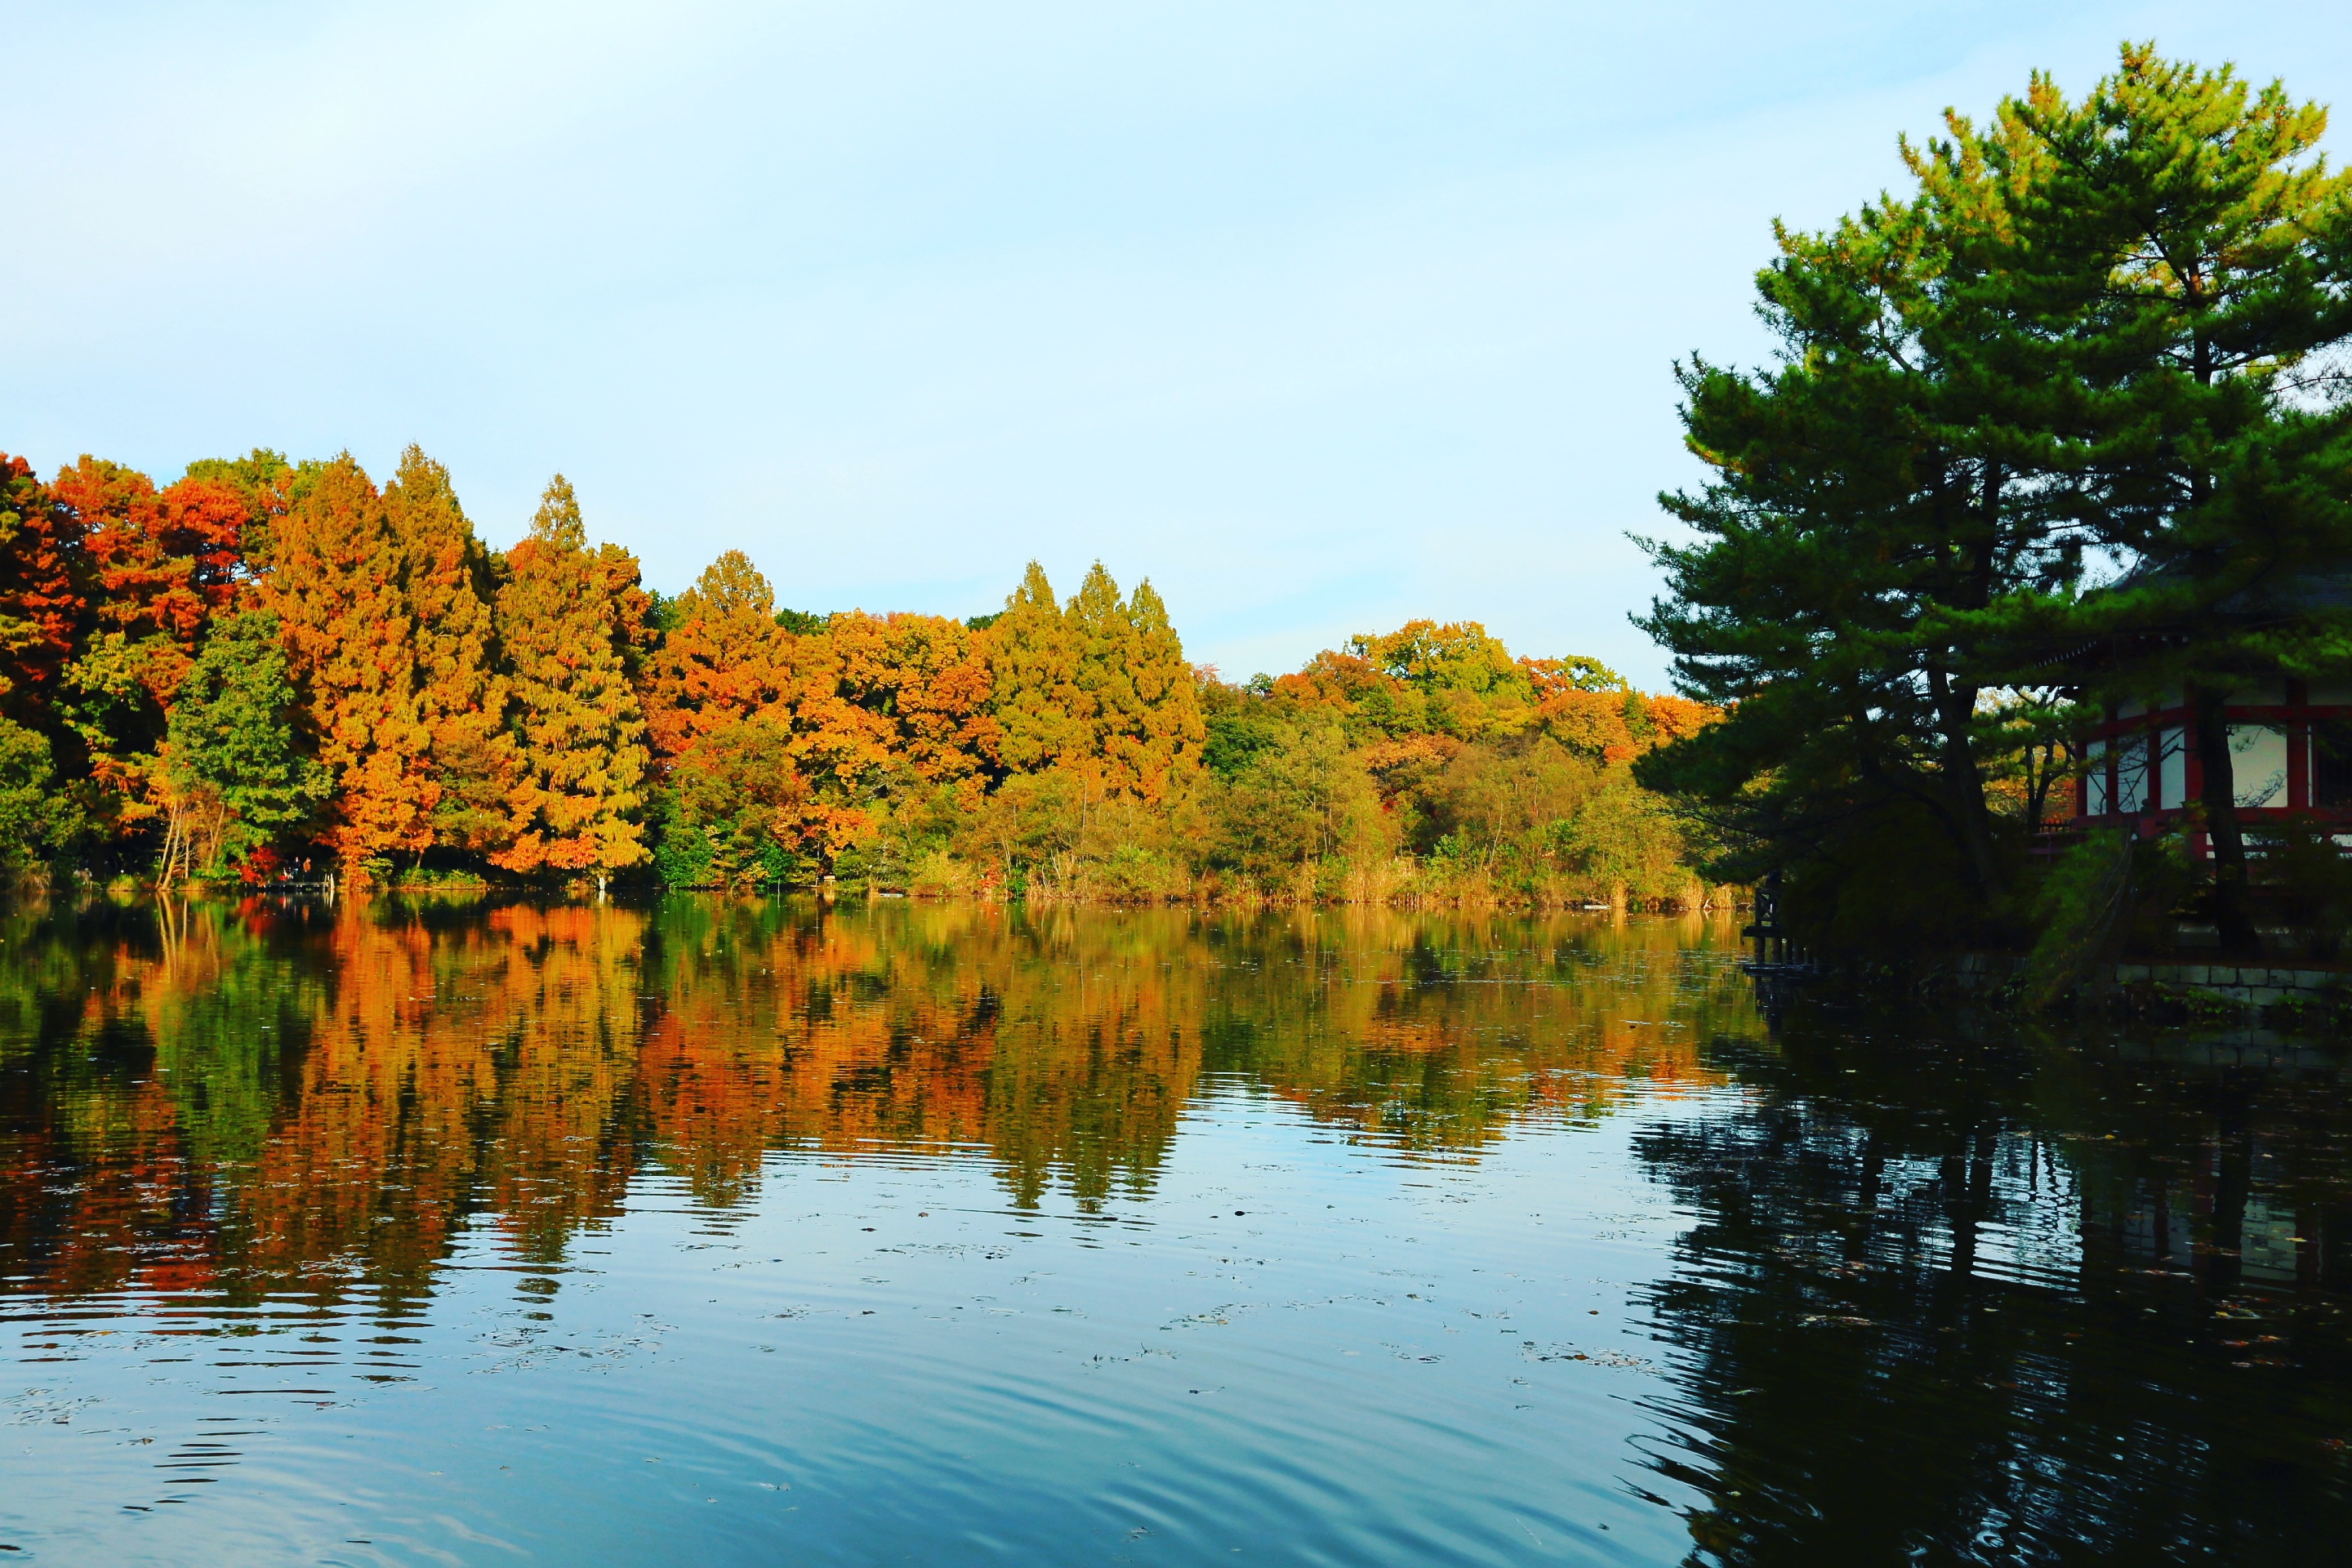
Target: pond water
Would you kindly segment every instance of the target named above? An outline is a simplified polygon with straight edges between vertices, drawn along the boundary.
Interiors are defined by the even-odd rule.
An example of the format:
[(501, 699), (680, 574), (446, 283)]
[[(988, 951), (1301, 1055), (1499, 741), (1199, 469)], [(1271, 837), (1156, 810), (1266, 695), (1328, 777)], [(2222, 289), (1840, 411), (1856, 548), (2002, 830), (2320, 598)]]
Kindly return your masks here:
[(0, 1538), (9, 1560), (84, 1563), (1726, 1563), (2339, 1562), (2352, 1515), (2352, 1112), (2336, 1049), (2248, 1031), (2033, 1032), (1993, 1017), (1875, 1014), (1832, 994), (1759, 995), (1723, 920), (1462, 919), (1362, 910), (1235, 915), (672, 899), (649, 907), (211, 904), (37, 911), (0, 919)]

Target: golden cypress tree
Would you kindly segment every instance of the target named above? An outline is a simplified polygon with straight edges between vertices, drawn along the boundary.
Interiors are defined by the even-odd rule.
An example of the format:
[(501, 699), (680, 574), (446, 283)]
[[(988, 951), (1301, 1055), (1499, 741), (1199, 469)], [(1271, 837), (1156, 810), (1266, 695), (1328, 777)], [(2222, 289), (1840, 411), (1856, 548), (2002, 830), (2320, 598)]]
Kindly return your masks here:
[(639, 691), (655, 752), (667, 759), (683, 754), (699, 736), (717, 731), (779, 700), (790, 684), (791, 635), (776, 623), (772, 589), (746, 555), (731, 549), (721, 554), (676, 602), (675, 620), (657, 652), (646, 661)]
[(403, 553), (374, 485), (347, 452), (329, 462), (306, 466), (295, 479), (285, 514), (274, 525), (269, 571), (254, 585), (258, 607), (277, 616), (320, 759), (332, 773), (334, 786), (326, 840), (350, 867), (395, 851), (421, 851), (432, 842), (431, 812), (438, 795), (431, 778), (430, 731), (418, 709), (411, 610), (403, 591)]
[(646, 857), (635, 813), (646, 763), (646, 725), (624, 664), (634, 622), (623, 595), (637, 591), (634, 560), (624, 570), (609, 551), (590, 553), (572, 486), (559, 473), (549, 484), (528, 536), (507, 553), (507, 575), (495, 600), (496, 629), (508, 670), (509, 732), (518, 754), (519, 777), (508, 795), (513, 810), (508, 846), (489, 857), (508, 870), (612, 870)]
[(446, 468), (413, 445), (403, 453), (396, 478), (384, 488), (383, 512), (398, 550), (401, 586), (413, 628), (417, 716), (428, 731), (434, 797), (429, 806), (436, 843), (478, 851), (503, 847), (511, 820), (508, 798), (520, 773), (514, 744), (504, 726), (507, 689), (493, 663), (491, 604), (496, 595), (495, 569), (458, 502)]

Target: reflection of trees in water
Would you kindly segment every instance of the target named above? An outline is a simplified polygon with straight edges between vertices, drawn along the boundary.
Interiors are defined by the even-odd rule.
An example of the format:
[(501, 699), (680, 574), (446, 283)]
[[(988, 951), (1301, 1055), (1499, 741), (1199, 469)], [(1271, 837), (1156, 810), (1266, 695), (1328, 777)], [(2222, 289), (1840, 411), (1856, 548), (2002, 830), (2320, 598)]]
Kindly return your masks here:
[(1205, 1021), (1215, 1068), (1247, 1072), (1316, 1116), (1412, 1149), (1474, 1150), (1528, 1113), (1585, 1121), (1605, 1115), (1631, 1090), (1666, 1094), (1724, 1081), (1697, 1063), (1696, 1039), (1716, 1034), (1749, 1035), (1759, 1027), (1744, 981), (1723, 958), (1729, 931), (1700, 918), (1600, 925), (1589, 920), (1435, 917), (1353, 906), (1339, 910), (1274, 914), (1211, 925), (1205, 936), (1220, 972)]
[[(1680, 1348), (1678, 1394), (1654, 1406), (1675, 1436), (1653, 1462), (1711, 1497), (1691, 1518), (1696, 1560), (1730, 1563), (2319, 1561), (2352, 1521), (2343, 1452), (2352, 1384), (2340, 1305), (2352, 1273), (2335, 1255), (2352, 1236), (2342, 1079), (2128, 1060), (2112, 1047), (1925, 1039), (1918, 1026), (1849, 1032), (1798, 1009), (1773, 1056), (1739, 1049), (1741, 1079), (1764, 1091), (1738, 1113), (1645, 1130), (1639, 1153), (1696, 1216), (1654, 1303), (1663, 1335)], [(2251, 1241), (2276, 1215), (2294, 1215), (2303, 1272)]]
[[(307, 1288), (331, 1294), (356, 1274), (392, 1298), (423, 1293), (458, 1227), (475, 1212), (495, 1212), (524, 1258), (552, 1258), (579, 1222), (615, 1211), (630, 1161), (608, 1158), (635, 1058), (635, 984), (626, 978), (641, 921), (624, 910), (501, 909), (480, 921), (448, 923), (286, 914), (257, 904), (234, 920), (201, 908), (160, 933), (120, 921), (8, 935), (7, 951), (44, 953), (34, 1013), (0, 1005), (8, 1063), (4, 1115), (14, 1143), (0, 1180), (0, 1237), (42, 1283), (71, 1278), (79, 1289), (190, 1282), (206, 1276), (235, 1296)], [(71, 1015), (48, 1004), (57, 995), (79, 998)]]
[(707, 1204), (737, 1202), (771, 1151), (984, 1156), (1023, 1205), (1060, 1185), (1084, 1207), (1149, 1191), (1205, 1070), (1241, 1075), (1318, 1117), (1402, 1150), (1475, 1150), (1524, 1115), (1601, 1116), (1634, 1083), (1654, 1093), (1719, 1079), (1696, 1065), (1694, 1037), (1755, 1028), (1745, 994), (1725, 964), (1686, 952), (1705, 926), (1463, 921), (1376, 911), (1237, 917), (891, 904), (834, 914), (803, 904), (680, 898), (654, 908), (534, 908), (184, 906), (12, 924), (0, 949), (1, 1242), (17, 1286), (83, 1290), (206, 1281), (236, 1297), (368, 1285), (392, 1301), (423, 1294), (461, 1227), (488, 1215), (520, 1261), (555, 1264), (576, 1232), (611, 1217), (647, 1163), (677, 1173)]

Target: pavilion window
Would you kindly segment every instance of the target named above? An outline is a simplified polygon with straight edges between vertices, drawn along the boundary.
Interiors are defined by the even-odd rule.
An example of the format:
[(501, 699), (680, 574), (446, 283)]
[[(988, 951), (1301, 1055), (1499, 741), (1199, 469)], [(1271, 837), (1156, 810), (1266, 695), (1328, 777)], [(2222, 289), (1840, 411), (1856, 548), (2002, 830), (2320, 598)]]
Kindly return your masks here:
[(2352, 719), (2336, 718), (2314, 722), (2311, 731), (2312, 783), (2311, 802), (2315, 809), (2352, 809)]
[(2288, 752), (2285, 731), (2267, 724), (2240, 724), (2229, 728), (2236, 805), (2242, 808), (2284, 807), (2288, 801), (2287, 784)]

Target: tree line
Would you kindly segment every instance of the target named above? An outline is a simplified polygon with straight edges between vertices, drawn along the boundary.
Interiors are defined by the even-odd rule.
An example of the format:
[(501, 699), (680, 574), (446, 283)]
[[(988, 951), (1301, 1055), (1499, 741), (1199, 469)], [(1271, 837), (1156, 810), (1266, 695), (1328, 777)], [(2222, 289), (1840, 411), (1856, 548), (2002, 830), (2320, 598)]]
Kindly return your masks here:
[(572, 485), (555, 477), (522, 540), (500, 552), (478, 539), (445, 468), (413, 446), (381, 486), (349, 456), (295, 463), (272, 451), (194, 463), (170, 485), (88, 456), (43, 480), (25, 458), (0, 457), (0, 854), (21, 873), (264, 882), (303, 871), (356, 881), (624, 879), (738, 889), (832, 879), (886, 889), (1075, 900), (1192, 897), (1417, 899), (1561, 903), (1695, 897), (1691, 846), (1668, 804), (1633, 782), (1632, 760), (1714, 718), (1701, 702), (1640, 693), (1592, 659), (1517, 658), (1476, 624), (1421, 621), (1320, 654), (1299, 673), (1235, 684), (1192, 664), (1150, 583), (1124, 594), (1099, 563), (1065, 601), (1034, 563), (999, 612), (972, 617), (791, 610), (744, 553), (730, 550), (674, 599), (647, 590), (628, 552), (590, 540)]
[(2280, 677), (2341, 681), (2352, 667), (2352, 183), (2318, 152), (2327, 113), (2285, 92), (2127, 45), (2116, 69), (2077, 100), (2041, 74), (1982, 123), (1950, 113), (1944, 136), (1901, 146), (1909, 183), (1817, 233), (1778, 227), (1778, 256), (1758, 275), (1759, 311), (1781, 342), (1775, 363), (1751, 373), (1696, 359), (1679, 368), (1687, 445), (1711, 469), (1703, 486), (1662, 499), (1690, 533), (1649, 544), (1668, 587), (1641, 623), (1673, 654), (1677, 685), (1730, 717), (1637, 764), (1643, 782), (1700, 805), (1720, 837), (1716, 874), (1746, 881), (1784, 873), (1788, 918), (1817, 940), (1842, 946), (2022, 940), (2072, 918), (2064, 896), (2124, 885), (2075, 865), (2064, 878), (2038, 877), (2029, 848), (2050, 818), (2071, 816), (2072, 735), (2105, 703), (2184, 701), (2202, 790), (2180, 833), (2159, 844), (2086, 846), (2075, 858), (2132, 860), (2146, 899), (2199, 900), (2232, 948), (2255, 945), (2255, 879), (2233, 778), (2228, 695)]

